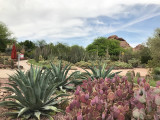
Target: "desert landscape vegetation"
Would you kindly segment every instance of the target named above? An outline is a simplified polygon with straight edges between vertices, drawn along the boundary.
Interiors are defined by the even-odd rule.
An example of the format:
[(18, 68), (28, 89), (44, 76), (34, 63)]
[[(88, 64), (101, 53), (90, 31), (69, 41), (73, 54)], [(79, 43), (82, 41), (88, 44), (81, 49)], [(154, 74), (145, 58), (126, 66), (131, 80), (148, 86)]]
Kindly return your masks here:
[(77, 44), (71, 45), (61, 42), (54, 43), (52, 42), (48, 42), (44, 39), (34, 40), (27, 40), (19, 41), (10, 30), (8, 26), (4, 22), (0, 22), (0, 101), (0, 120), (34, 120), (81, 120), (160, 120), (160, 46), (160, 28), (155, 28), (152, 35), (145, 40), (147, 41), (132, 47), (123, 37), (114, 34), (106, 36), (99, 36), (95, 38), (85, 47)]

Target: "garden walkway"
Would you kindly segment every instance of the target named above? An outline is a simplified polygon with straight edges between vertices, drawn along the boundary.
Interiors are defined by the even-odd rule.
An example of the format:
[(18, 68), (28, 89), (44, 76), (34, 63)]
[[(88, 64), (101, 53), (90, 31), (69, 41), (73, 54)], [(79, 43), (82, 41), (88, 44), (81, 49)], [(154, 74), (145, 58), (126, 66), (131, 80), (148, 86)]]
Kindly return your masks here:
[[(114, 70), (111, 72), (123, 71), (119, 74), (123, 76), (126, 75), (127, 72), (130, 71), (134, 70), (135, 73), (140, 72), (141, 76), (146, 76), (148, 73), (148, 69), (144, 68), (136, 68), (132, 69), (124, 69)], [(15, 69), (0, 69), (0, 79), (5, 78), (9, 78), (9, 75), (12, 75), (17, 72), (16, 71)], [(20, 60), (20, 65), (24, 66), (23, 67), (23, 71), (26, 71), (30, 69), (30, 66), (27, 62), (27, 60), (22, 60), (21, 62)], [(76, 67), (78, 71), (84, 72), (84, 70), (80, 68)], [(70, 74), (76, 70), (70, 70), (69, 73)]]
[[(0, 79), (5, 78), (9, 78), (9, 75), (14, 75), (12, 74), (16, 73), (16, 69), (0, 69)], [(30, 65), (27, 64), (27, 60), (22, 60), (21, 62), (20, 60), (20, 65), (23, 66), (23, 71), (25, 71), (29, 70), (30, 66)]]

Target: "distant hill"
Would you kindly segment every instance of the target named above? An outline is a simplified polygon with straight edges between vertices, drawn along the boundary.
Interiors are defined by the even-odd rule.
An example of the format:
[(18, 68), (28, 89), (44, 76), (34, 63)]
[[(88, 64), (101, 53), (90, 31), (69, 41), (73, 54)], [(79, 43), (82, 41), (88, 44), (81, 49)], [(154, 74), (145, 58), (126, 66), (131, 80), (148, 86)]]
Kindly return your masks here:
[(120, 46), (124, 48), (129, 48), (132, 47), (128, 44), (130, 43), (126, 43), (128, 42), (122, 38), (120, 38), (116, 35), (111, 35), (113, 36), (109, 36), (108, 39), (115, 39), (120, 41)]
[(139, 44), (134, 48), (133, 49), (134, 51), (138, 51), (142, 49), (143, 47), (144, 49), (144, 45), (140, 44)]

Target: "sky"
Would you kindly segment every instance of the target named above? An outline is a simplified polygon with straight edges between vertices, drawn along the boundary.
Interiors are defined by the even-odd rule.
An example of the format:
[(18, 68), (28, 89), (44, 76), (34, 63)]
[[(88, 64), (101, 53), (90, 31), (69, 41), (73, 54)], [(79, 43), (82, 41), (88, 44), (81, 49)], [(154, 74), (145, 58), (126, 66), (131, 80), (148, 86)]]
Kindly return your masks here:
[(6, 24), (18, 41), (31, 40), (31, 41), (42, 40), (42, 39), (49, 43), (51, 42), (55, 44), (59, 42), (68, 44), (69, 45), (73, 45), (77, 44), (81, 46), (85, 47), (94, 41), (95, 38), (100, 37), (108, 37), (111, 35), (116, 35), (123, 38), (133, 47), (139, 44), (147, 42), (148, 37), (152, 36), (156, 28), (160, 27), (160, 0), (0, 0), (0, 21)]

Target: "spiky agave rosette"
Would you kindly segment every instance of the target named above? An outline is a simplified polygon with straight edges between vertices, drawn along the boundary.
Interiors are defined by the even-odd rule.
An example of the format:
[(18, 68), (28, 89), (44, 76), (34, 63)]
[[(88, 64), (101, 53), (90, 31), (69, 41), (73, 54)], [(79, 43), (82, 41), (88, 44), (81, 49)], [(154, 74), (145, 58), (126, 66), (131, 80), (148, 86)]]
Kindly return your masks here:
[(5, 89), (13, 93), (11, 96), (7, 96), (7, 97), (3, 99), (11, 98), (13, 100), (7, 100), (0, 102), (0, 106), (11, 108), (11, 112), (8, 112), (4, 114), (15, 118), (19, 118), (19, 117), (27, 119), (35, 117), (35, 118), (40, 119), (40, 117), (41, 115), (46, 116), (50, 119), (52, 120), (52, 117), (50, 116), (50, 112), (61, 112), (61, 110), (55, 107), (65, 99), (60, 97), (66, 96), (66, 94), (56, 94), (56, 89), (58, 84), (50, 84), (48, 77), (49, 73), (47, 71), (43, 71), (40, 69), (34, 69), (31, 65), (31, 69), (26, 73), (22, 72), (21, 70), (17, 71), (17, 74), (13, 76), (11, 76), (10, 83), (6, 83), (11, 86), (7, 87), (3, 87), (3, 89)]

